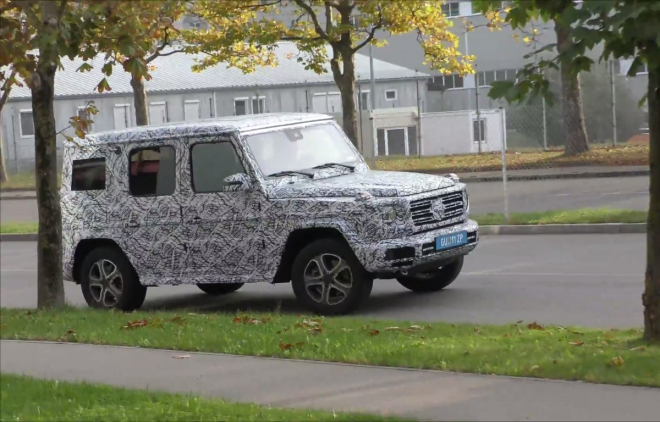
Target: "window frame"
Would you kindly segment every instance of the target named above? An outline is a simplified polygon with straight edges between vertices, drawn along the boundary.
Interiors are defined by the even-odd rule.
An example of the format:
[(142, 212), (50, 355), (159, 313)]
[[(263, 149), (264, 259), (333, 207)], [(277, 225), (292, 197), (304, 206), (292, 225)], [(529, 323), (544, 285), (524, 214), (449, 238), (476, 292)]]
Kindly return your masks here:
[(241, 114), (244, 115), (248, 115), (252, 113), (250, 113), (251, 107), (251, 102), (249, 97), (235, 97), (233, 101), (234, 115), (235, 116), (241, 116), (237, 114), (237, 112), (236, 103), (240, 101), (245, 103), (245, 114)]
[[(362, 107), (361, 110), (364, 111), (370, 111), (371, 107), (371, 94), (370, 90), (358, 90), (357, 89), (356, 94), (358, 101)], [(367, 102), (363, 101), (360, 95), (364, 96), (366, 94), (367, 98)], [(365, 107), (366, 104), (366, 109)]]
[[(33, 110), (31, 109), (20, 109), (19, 112), (19, 130), (20, 138), (24, 139), (31, 138), (35, 137), (36, 133), (36, 128), (34, 125), (34, 121)], [(23, 132), (22, 115), (29, 113), (32, 115), (31, 121), (32, 127), (32, 132), (34, 132), (30, 135), (25, 135)]]
[[(250, 109), (251, 113), (249, 114), (265, 114), (266, 112), (266, 96), (252, 96), (250, 99)], [(258, 109), (261, 104), (263, 104), (263, 110), (260, 112), (255, 112), (254, 107), (254, 102), (257, 101), (258, 107)]]
[[(397, 101), (398, 97), (398, 93), (397, 89), (386, 89), (385, 92), (385, 97), (386, 101)], [(393, 92), (394, 94), (394, 98), (388, 98), (388, 94), (389, 92)]]
[[(444, 17), (450, 18), (461, 17), (460, 6), (460, 1), (446, 1), (446, 3), (441, 6), (441, 10), (442, 9), (444, 9), (446, 5), (447, 12), (446, 14), (444, 10), (442, 10), (442, 13), (446, 16)], [(456, 5), (456, 14), (454, 15), (451, 14), (452, 10), (452, 5)]]
[(238, 160), (243, 168), (244, 173), (250, 177), (250, 173), (249, 173), (244, 161), (238, 153), (236, 146), (231, 138), (226, 140), (215, 140), (211, 141), (199, 140), (191, 142), (188, 149), (190, 177), (191, 184), (190, 186), (193, 193), (197, 195), (211, 194), (226, 193), (234, 193), (234, 191), (228, 190), (210, 191), (202, 192), (198, 192), (195, 187), (195, 182), (193, 166), (193, 149), (196, 145), (200, 145), (219, 144), (228, 143), (233, 149), (237, 156)]
[[(487, 118), (480, 116), (478, 119), (475, 115), (472, 119), (473, 141), (474, 144), (480, 143), (482, 144), (487, 143)], [(479, 130), (475, 131), (475, 123), (478, 129), (483, 125), (483, 129), (481, 132), (481, 140), (477, 140), (479, 137)]]
[[(69, 188), (71, 192), (94, 192), (105, 191), (107, 186), (107, 179), (108, 175), (107, 166), (107, 162), (106, 157), (97, 157), (93, 158), (81, 159), (76, 159), (72, 160), (71, 165), (71, 183)], [(104, 178), (103, 179), (103, 188), (99, 189), (74, 189), (74, 168), (75, 163), (83, 162), (84, 163), (98, 162), (103, 161)]]
[[(171, 196), (176, 194), (178, 186), (177, 172), (176, 168), (177, 164), (177, 155), (176, 146), (169, 144), (160, 145), (139, 147), (137, 147), (132, 149), (128, 151), (128, 190), (131, 197), (136, 198), (145, 198), (156, 197)], [(159, 193), (144, 195), (135, 195), (132, 190), (131, 185), (131, 157), (134, 152), (145, 150), (153, 149), (154, 148), (171, 148), (174, 152), (174, 189), (171, 193), (163, 194), (157, 194)], [(160, 160), (159, 161), (159, 169), (160, 167)]]

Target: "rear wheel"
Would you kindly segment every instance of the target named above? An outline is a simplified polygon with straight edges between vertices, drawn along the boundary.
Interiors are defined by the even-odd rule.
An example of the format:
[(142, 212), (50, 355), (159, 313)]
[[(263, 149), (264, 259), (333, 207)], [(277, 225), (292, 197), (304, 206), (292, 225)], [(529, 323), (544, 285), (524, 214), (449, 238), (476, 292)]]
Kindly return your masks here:
[(244, 283), (214, 283), (212, 284), (197, 284), (197, 287), (204, 292), (212, 296), (228, 294), (236, 291), (242, 287)]
[(301, 250), (293, 263), (292, 274), (292, 284), (293, 290), (298, 300), (315, 313), (323, 315), (337, 315), (349, 313), (358, 308), (370, 295), (373, 285), (373, 277), (365, 271), (361, 264), (348, 245), (335, 239), (321, 239), (308, 245)]
[(422, 293), (437, 292), (449, 286), (459, 275), (463, 267), (464, 257), (461, 256), (451, 263), (437, 269), (437, 270), (425, 273), (420, 273), (413, 276), (401, 276), (396, 279), (401, 285), (410, 290), (415, 292)]
[(147, 288), (140, 284), (137, 274), (128, 260), (122, 252), (114, 248), (106, 247), (96, 248), (86, 256), (82, 264), (80, 277), (83, 296), (90, 307), (104, 309), (120, 309), (124, 311), (132, 311), (141, 307), (145, 299)]

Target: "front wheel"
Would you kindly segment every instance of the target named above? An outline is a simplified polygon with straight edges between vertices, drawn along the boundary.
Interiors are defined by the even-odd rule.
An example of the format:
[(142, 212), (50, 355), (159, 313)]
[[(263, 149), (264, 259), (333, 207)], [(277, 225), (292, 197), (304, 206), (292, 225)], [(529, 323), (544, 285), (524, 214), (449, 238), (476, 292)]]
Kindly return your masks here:
[(197, 284), (197, 287), (204, 292), (210, 295), (214, 296), (228, 294), (236, 291), (242, 287), (244, 283), (215, 283), (211, 284)]
[(403, 276), (396, 278), (401, 285), (410, 290), (415, 292), (422, 293), (437, 292), (449, 286), (459, 275), (463, 267), (464, 257), (462, 256), (449, 264), (441, 267), (437, 270), (426, 273), (420, 273), (413, 276)]
[(310, 244), (303, 248), (294, 261), (292, 271), (292, 287), (297, 299), (314, 312), (323, 315), (337, 315), (346, 314), (358, 308), (370, 295), (373, 285), (373, 277), (365, 271), (361, 264), (348, 245), (335, 239), (321, 239)]
[(104, 309), (118, 309), (129, 312), (140, 308), (145, 299), (147, 288), (140, 284), (137, 274), (128, 260), (122, 252), (114, 248), (100, 247), (89, 253), (82, 263), (80, 276), (82, 293), (89, 307)]

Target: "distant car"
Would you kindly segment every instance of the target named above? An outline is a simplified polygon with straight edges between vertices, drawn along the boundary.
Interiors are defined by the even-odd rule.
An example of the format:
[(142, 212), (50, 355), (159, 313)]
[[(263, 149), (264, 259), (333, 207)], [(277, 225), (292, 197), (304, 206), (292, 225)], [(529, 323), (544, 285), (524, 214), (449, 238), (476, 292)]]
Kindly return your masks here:
[(140, 127), (90, 135), (65, 148), (61, 196), (65, 279), (79, 283), (89, 307), (135, 310), (144, 303), (147, 287), (193, 283), (210, 295), (228, 294), (251, 282), (291, 283), (296, 297), (313, 312), (327, 315), (349, 313), (366, 300), (371, 292), (374, 279), (396, 278), (404, 287), (417, 292), (437, 292), (452, 283), (461, 272), (464, 257), (476, 247), (479, 237), (477, 223), (469, 219), (469, 202), (465, 187), (456, 177), (370, 170), (360, 154), (330, 115), (290, 113), (219, 118), (207, 121)]

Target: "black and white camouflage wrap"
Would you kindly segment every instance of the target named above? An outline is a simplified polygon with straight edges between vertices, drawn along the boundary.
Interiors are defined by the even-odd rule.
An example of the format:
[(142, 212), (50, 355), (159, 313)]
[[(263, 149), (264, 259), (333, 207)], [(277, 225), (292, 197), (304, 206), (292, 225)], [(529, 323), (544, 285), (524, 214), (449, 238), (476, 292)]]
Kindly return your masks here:
[[(74, 255), (79, 242), (88, 239), (109, 239), (119, 245), (135, 268), (143, 285), (157, 285), (273, 281), (289, 236), (293, 231), (308, 228), (331, 228), (341, 233), (367, 270), (379, 274), (393, 273), (427, 261), (466, 254), (476, 247), (478, 240), (478, 225), (463, 212), (455, 218), (436, 224), (414, 225), (410, 203), (455, 192), (461, 194), (466, 186), (444, 177), (414, 173), (371, 171), (363, 160), (354, 171), (342, 168), (318, 169), (313, 180), (297, 176), (268, 179), (262, 174), (245, 140), (246, 135), (297, 125), (336, 124), (329, 116), (310, 114), (265, 114), (130, 129), (89, 135), (65, 147), (61, 199), (63, 222), (63, 254), (65, 279), (73, 281)], [(190, 145), (197, 142), (220, 141), (232, 142), (253, 184), (250, 191), (227, 191), (215, 193), (194, 193), (191, 182)], [(177, 183), (174, 194), (168, 196), (134, 197), (129, 192), (129, 151), (135, 148), (166, 145), (175, 147)], [(106, 189), (97, 191), (71, 191), (71, 167), (73, 159), (106, 158)], [(422, 245), (432, 243), (438, 235), (460, 231), (472, 233), (473, 240), (470, 244), (442, 252), (423, 253)], [(386, 259), (386, 250), (408, 246), (416, 248), (413, 261), (405, 265)], [(384, 209), (395, 209), (396, 219), (385, 222), (383, 216)]]

